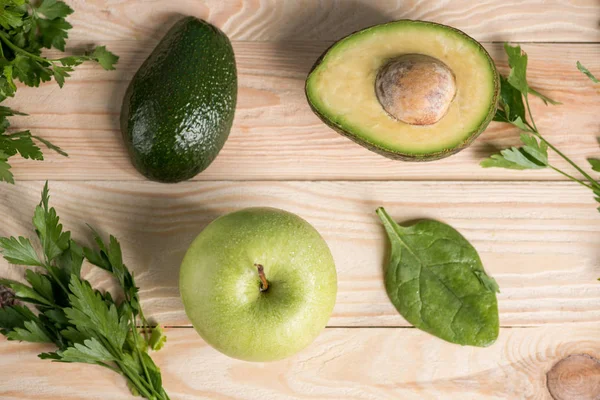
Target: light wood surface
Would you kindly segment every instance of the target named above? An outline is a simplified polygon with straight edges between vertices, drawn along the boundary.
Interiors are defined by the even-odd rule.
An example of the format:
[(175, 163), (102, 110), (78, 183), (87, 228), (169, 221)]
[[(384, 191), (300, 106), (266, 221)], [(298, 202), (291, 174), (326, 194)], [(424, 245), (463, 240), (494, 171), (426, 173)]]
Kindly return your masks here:
[[(75, 237), (87, 243), (91, 237), (85, 223), (89, 223), (105, 234), (113, 234), (121, 241), (127, 265), (135, 272), (146, 312), (160, 323), (170, 325), (189, 325), (179, 299), (177, 271), (187, 247), (202, 228), (218, 216), (243, 207), (266, 206), (282, 208), (298, 214), (315, 226), (330, 246), (338, 269), (339, 293), (330, 326), (403, 326), (408, 325), (390, 303), (383, 285), (382, 272), (388, 242), (374, 210), (383, 205), (396, 220), (403, 222), (425, 217), (444, 221), (455, 227), (477, 248), (488, 271), (500, 284), (499, 306), (502, 326), (525, 326), (600, 321), (600, 284), (595, 280), (598, 276), (597, 259), (600, 242), (600, 218), (594, 201), (588, 192), (570, 183), (371, 182), (211, 182), (164, 185), (146, 182), (107, 182), (67, 183), (51, 182), (51, 201), (62, 218), (64, 226), (73, 230)], [(0, 217), (5, 222), (0, 228), (0, 235), (31, 235), (31, 219), (43, 182), (21, 182), (1, 190)], [(21, 268), (0, 262), (0, 276), (20, 277)], [(94, 270), (91, 279), (107, 287), (105, 276)]]
[[(168, 341), (166, 348), (152, 355), (163, 371), (163, 381), (173, 399), (182, 400), (211, 399), (243, 399), (268, 400), (308, 399), (389, 400), (396, 399), (427, 400), (450, 399), (473, 400), (488, 399), (492, 400), (511, 399), (552, 400), (546, 388), (546, 374), (557, 362), (571, 354), (585, 353), (600, 358), (600, 323), (576, 325), (567, 330), (560, 327), (502, 328), (497, 342), (489, 348), (474, 348), (452, 345), (412, 328), (328, 328), (304, 351), (284, 361), (271, 363), (252, 363), (237, 361), (222, 355), (202, 342), (192, 328), (167, 329)], [(34, 355), (48, 348), (41, 346), (0, 341), (0, 370), (4, 372), (0, 395), (3, 400), (57, 399), (70, 400), (80, 399), (123, 400), (131, 398), (122, 379), (112, 372), (94, 366), (55, 364), (37, 359)], [(571, 374), (574, 381), (586, 378), (585, 374)]]
[(70, 2), (77, 11), (70, 19), (75, 27), (73, 37), (95, 40), (160, 38), (181, 14), (194, 16), (208, 20), (220, 27), (233, 39), (238, 40), (288, 42), (298, 40), (335, 40), (364, 27), (397, 19), (422, 19), (450, 25), (465, 31), (479, 40), (488, 41), (596, 41), (600, 39), (598, 28), (598, 3), (594, 0), (515, 0), (501, 1), (443, 0), (427, 1), (407, 0), (163, 0), (71, 0)]
[[(135, 272), (147, 317), (167, 327), (168, 344), (153, 356), (163, 371), (165, 387), (173, 399), (512, 399), (600, 399), (597, 361), (600, 357), (600, 215), (591, 194), (550, 171), (529, 172), (483, 169), (477, 163), (495, 149), (518, 143), (517, 131), (501, 124), (492, 124), (473, 146), (451, 158), (427, 164), (401, 163), (375, 155), (330, 130), (311, 113), (303, 94), (304, 80), (315, 59), (337, 38), (372, 24), (402, 18), (421, 19), (450, 24), (482, 41), (503, 72), (507, 71), (501, 41), (520, 41), (530, 57), (529, 79), (533, 87), (565, 104), (554, 108), (533, 101), (536, 123), (551, 141), (580, 164), (589, 156), (599, 156), (600, 89), (574, 68), (577, 59), (600, 76), (600, 4), (595, 0), (422, 1), (380, 0), (68, 0), (76, 12), (68, 19), (74, 26), (67, 48), (76, 52), (92, 43), (104, 44), (122, 57), (116, 71), (106, 72), (93, 65), (81, 65), (61, 90), (53, 81), (35, 89), (20, 87), (16, 98), (6, 103), (31, 115), (12, 119), (15, 128), (29, 129), (63, 147), (71, 155), (67, 159), (46, 151), (46, 162), (12, 160), (17, 185), (0, 185), (0, 235), (32, 235), (31, 217), (45, 179), (50, 179), (51, 199), (67, 229), (85, 244), (91, 244), (86, 222), (121, 241), (127, 265)], [(339, 278), (338, 300), (328, 327), (312, 346), (286, 361), (265, 364), (241, 362), (225, 357), (201, 341), (184, 314), (178, 291), (178, 266), (189, 243), (212, 220), (225, 213), (248, 206), (276, 206), (299, 214), (320, 230), (334, 254)], [(125, 152), (118, 126), (121, 101), (129, 80), (179, 14), (194, 15), (215, 23), (232, 37), (239, 71), (239, 100), (232, 134), (215, 163), (191, 182), (169, 186), (148, 182), (133, 169)], [(389, 302), (381, 278), (388, 241), (373, 210), (383, 205), (399, 223), (429, 217), (454, 225), (478, 249), (487, 271), (498, 280), (501, 332), (497, 343), (486, 349), (455, 346), (410, 327)], [(122, 377), (94, 366), (53, 364), (35, 357), (48, 347), (0, 340), (0, 399), (5, 400), (131, 399)], [(115, 285), (102, 272), (87, 266), (84, 275), (100, 288), (111, 290)], [(0, 277), (22, 279), (23, 269), (0, 260)]]
[[(507, 124), (492, 123), (473, 146), (457, 155), (440, 161), (427, 163), (404, 163), (386, 159), (359, 146), (328, 128), (311, 111), (304, 96), (304, 81), (312, 64), (330, 42), (305, 42), (282, 45), (272, 42), (234, 42), (238, 65), (240, 85), (238, 107), (230, 138), (214, 163), (195, 180), (498, 180), (562, 180), (561, 176), (552, 171), (518, 171), (479, 168), (478, 163), (497, 149), (519, 144), (518, 131)], [(119, 129), (119, 115), (122, 99), (130, 79), (155, 45), (156, 40), (108, 42), (109, 47), (122, 57), (116, 71), (106, 72), (97, 66), (81, 65), (61, 90), (53, 81), (38, 88), (20, 88), (17, 96), (9, 101), (9, 105), (31, 115), (13, 119), (18, 128), (29, 129), (59, 145), (70, 154), (69, 159), (46, 151), (47, 162), (14, 159), (14, 172), (17, 180), (144, 180), (132, 166), (124, 147)], [(600, 71), (600, 47), (596, 44), (525, 44), (524, 48), (530, 56), (529, 79), (534, 87), (565, 104), (549, 108), (537, 99), (532, 100), (537, 126), (552, 142), (579, 163), (586, 165), (586, 157), (599, 155), (597, 117), (600, 113), (600, 89), (576, 69), (575, 64), (578, 59), (593, 71)], [(505, 72), (506, 61), (501, 44), (486, 44), (487, 48)], [(556, 166), (568, 168), (565, 163), (553, 158)]]
[(581, 400), (593, 400), (597, 398), (597, 394), (600, 389), (600, 362), (595, 358), (586, 354), (573, 354), (563, 359), (554, 365), (547, 375), (547, 385), (550, 393), (555, 399), (559, 400), (572, 398), (576, 396)]

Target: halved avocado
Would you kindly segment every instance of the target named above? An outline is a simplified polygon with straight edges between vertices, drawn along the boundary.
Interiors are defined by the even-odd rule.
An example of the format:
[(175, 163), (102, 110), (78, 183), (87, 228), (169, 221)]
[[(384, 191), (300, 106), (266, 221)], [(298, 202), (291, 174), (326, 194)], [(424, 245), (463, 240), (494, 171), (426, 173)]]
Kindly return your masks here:
[(499, 77), (494, 62), (484, 48), (475, 40), (459, 30), (439, 24), (421, 21), (401, 20), (370, 27), (352, 34), (335, 43), (316, 62), (306, 81), (306, 96), (313, 111), (329, 126), (368, 149), (390, 158), (408, 161), (431, 161), (449, 156), (467, 147), (488, 125), (495, 113), (500, 91)]

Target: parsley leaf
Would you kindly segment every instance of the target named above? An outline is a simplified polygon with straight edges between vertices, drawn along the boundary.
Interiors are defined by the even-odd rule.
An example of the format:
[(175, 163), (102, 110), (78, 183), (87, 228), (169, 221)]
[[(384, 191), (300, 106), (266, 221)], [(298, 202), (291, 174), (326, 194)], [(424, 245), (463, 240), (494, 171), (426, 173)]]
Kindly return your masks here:
[(507, 54), (510, 68), (510, 72), (507, 80), (515, 89), (524, 94), (528, 93), (529, 89), (526, 77), (528, 58), (527, 54), (523, 52), (520, 46), (511, 46), (507, 43), (505, 43), (504, 47)]
[(37, 27), (39, 34), (39, 39), (43, 47), (48, 48), (55, 48), (61, 51), (65, 51), (66, 41), (68, 35), (67, 30), (71, 29), (72, 25), (62, 18), (57, 18), (52, 20), (46, 19), (41, 19), (37, 20)]
[(9, 332), (6, 336), (9, 340), (15, 340), (31, 342), (38, 343), (51, 343), (53, 342), (45, 331), (37, 322), (33, 321), (26, 321), (23, 328), (15, 328)]
[[(11, 288), (16, 299), (31, 305), (32, 309), (19, 305), (0, 307), (0, 333), (11, 340), (56, 344), (56, 351), (39, 354), (39, 358), (62, 362), (78, 362), (98, 365), (118, 372), (127, 379), (127, 384), (131, 391), (148, 399), (170, 400), (162, 385), (162, 377), (159, 369), (148, 354), (149, 349), (159, 350), (167, 340), (159, 326), (154, 330), (148, 340), (141, 335), (137, 325), (139, 320), (145, 333), (148, 324), (143, 315), (133, 275), (123, 263), (122, 250), (118, 240), (111, 235), (107, 245), (94, 231), (99, 250), (84, 249), (71, 238), (70, 232), (64, 231), (55, 209), (49, 206), (49, 192), (47, 182), (43, 189), (41, 203), (36, 207), (33, 220), (37, 235), (44, 253), (43, 259), (38, 256), (30, 240), (22, 237), (0, 238), (0, 252), (11, 262), (38, 268), (38, 270), (27, 269), (25, 273), (27, 284), (0, 278), (0, 283)], [(94, 290), (89, 282), (81, 278), (80, 273), (84, 257), (111, 273), (122, 289), (124, 300), (115, 301), (110, 293)], [(37, 315), (31, 310), (37, 310)]]
[[(495, 167), (518, 170), (550, 168), (571, 180), (591, 190), (600, 203), (600, 181), (596, 180), (553, 145), (548, 142), (537, 129), (529, 104), (528, 95), (539, 97), (546, 105), (551, 104), (555, 105), (560, 103), (549, 98), (530, 87), (527, 81), (527, 73), (528, 55), (518, 46), (510, 46), (507, 42), (504, 47), (508, 57), (510, 72), (507, 77), (500, 76), (501, 88), (499, 103), (499, 108), (494, 117), (494, 121), (509, 123), (517, 127), (522, 131), (521, 136), (522, 146), (501, 150), (499, 154), (494, 154), (480, 163), (483, 168)], [(569, 163), (584, 179), (579, 178), (557, 168), (550, 164), (548, 153), (549, 149)], [(581, 63), (577, 62), (577, 68), (595, 82), (599, 82)], [(594, 171), (600, 172), (600, 159), (587, 159)]]
[(31, 136), (34, 138), (45, 145), (47, 147), (52, 150), (53, 150), (63, 156), (68, 156), (68, 154), (61, 149), (61, 148), (42, 138), (37, 136)]
[(62, 224), (59, 223), (59, 219), (54, 208), (48, 208), (48, 202), (49, 198), (48, 191), (48, 185), (46, 181), (42, 195), (42, 202), (36, 207), (34, 215), (33, 222), (36, 228), (36, 232), (42, 245), (48, 261), (51, 261), (62, 253), (68, 247), (70, 239), (70, 232), (62, 232)]
[[(15, 95), (16, 90), (15, 79), (28, 86), (37, 87), (41, 84), (54, 79), (61, 88), (76, 66), (88, 61), (97, 62), (103, 69), (112, 70), (119, 59), (103, 46), (96, 47), (89, 54), (65, 56), (54, 60), (41, 55), (41, 48), (53, 48), (64, 52), (69, 30), (73, 27), (65, 18), (73, 13), (73, 9), (63, 1), (57, 0), (0, 0), (0, 102)], [(42, 152), (35, 139), (50, 149), (64, 156), (68, 155), (57, 146), (39, 137), (31, 135), (30, 131), (18, 132), (19, 136), (11, 138), (6, 133), (10, 125), (8, 117), (22, 114), (14, 112), (6, 107), (0, 106), (0, 181), (14, 183), (14, 178), (10, 170), (9, 158), (18, 154), (22, 157), (37, 160), (43, 160)]]
[(69, 347), (64, 351), (58, 353), (62, 362), (76, 362), (96, 364), (96, 363), (103, 362), (116, 361), (113, 355), (95, 338), (86, 339), (83, 344), (75, 343), (73, 347)]
[(120, 319), (115, 304), (108, 305), (102, 295), (98, 292), (93, 290), (89, 282), (81, 280), (75, 276), (71, 277), (69, 300), (72, 307), (64, 310), (66, 315), (70, 322), (78, 328), (98, 333), (100, 335), (108, 338), (109, 342), (117, 348), (121, 348), (125, 340), (128, 330), (127, 320), (123, 318)]
[(522, 130), (528, 132), (532, 132), (532, 130), (527, 124), (521, 117), (517, 117), (514, 121), (510, 121), (510, 123)]
[(512, 86), (504, 76), (500, 76), (500, 82), (501, 88), (499, 104), (500, 106), (494, 118), (495, 121), (512, 123), (514, 121), (518, 118), (525, 121), (525, 107), (522, 95), (520, 91)]
[(64, 57), (57, 60), (64, 66), (77, 66), (82, 64), (86, 59), (85, 57), (75, 56), (67, 56), (69, 57)]
[(481, 166), (485, 168), (492, 167), (497, 167), (520, 170), (531, 169), (538, 169), (543, 167), (528, 159), (526, 153), (520, 148), (513, 147), (501, 151), (499, 155), (497, 154), (493, 155), (488, 159), (481, 162)]
[(9, 30), (12, 28), (17, 28), (23, 25), (23, 12), (19, 9), (19, 5), (17, 3), (10, 1), (7, 2), (3, 1), (3, 3), (0, 14), (0, 26), (4, 29)]
[(56, 258), (56, 263), (61, 271), (63, 276), (62, 280), (68, 284), (71, 278), (71, 275), (80, 276), (82, 264), (84, 259), (83, 250), (81, 246), (71, 239), (70, 241), (68, 249), (64, 251), (61, 255)]
[(577, 66), (578, 70), (585, 74), (592, 82), (596, 83), (600, 83), (600, 80), (599, 80), (584, 66), (578, 61), (577, 62)]
[(53, 293), (52, 284), (48, 276), (32, 270), (26, 270), (26, 279), (30, 284), (32, 289), (33, 289), (43, 297), (51, 302), (53, 298)]
[(546, 104), (559, 105), (561, 103), (551, 99), (535, 90), (530, 87), (527, 81), (526, 75), (528, 60), (527, 54), (522, 50), (520, 46), (511, 46), (507, 43), (505, 43), (505, 50), (508, 56), (509, 63), (510, 69), (511, 67), (510, 73), (507, 79), (510, 84), (527, 98), (527, 94), (531, 94), (541, 99)]
[(600, 159), (589, 158), (588, 161), (589, 162), (591, 166), (593, 171), (598, 172), (600, 172)]
[(16, 305), (8, 307), (0, 307), (0, 334), (7, 335), (8, 333), (16, 328), (25, 328), (25, 322), (36, 319), (36, 317), (30, 309), (24, 306)]
[(521, 141), (525, 144), (522, 148), (532, 161), (541, 168), (548, 166), (548, 146), (546, 142), (540, 141), (533, 135), (521, 134)]
[(539, 98), (543, 101), (545, 105), (551, 104), (552, 105), (562, 105), (562, 103), (554, 100), (542, 94), (534, 89), (530, 87), (529, 90), (529, 94), (531, 94)]
[(23, 116), (28, 115), (17, 111), (5, 106), (0, 106), (0, 117), (4, 117), (11, 116), (19, 115)]
[(17, 89), (13, 79), (13, 67), (10, 65), (5, 65), (2, 70), (4, 76), (0, 76), (0, 94), (1, 98), (0, 101), (8, 97), (12, 97)]
[(19, 153), (24, 158), (38, 160), (43, 160), (43, 156), (41, 150), (34, 142), (29, 131), (23, 131), (8, 135), (0, 136), (0, 151), (9, 156)]
[(89, 58), (97, 62), (106, 70), (113, 70), (115, 69), (114, 65), (118, 62), (119, 57), (107, 50), (105, 46), (98, 46), (90, 54)]
[(46, 19), (52, 20), (58, 18), (64, 18), (74, 11), (67, 4), (62, 1), (52, 0), (44, 0), (40, 3), (34, 8), (35, 14), (39, 15), (39, 14), (43, 15)]
[(162, 387), (162, 379), (161, 375), (160, 370), (155, 364), (150, 356), (145, 352), (141, 352), (141, 358), (142, 364), (146, 366), (146, 370), (148, 375), (148, 378), (151, 383), (153, 387)]
[(164, 333), (163, 329), (159, 326), (158, 326), (154, 328), (150, 337), (149, 344), (150, 348), (155, 351), (162, 349), (165, 344), (167, 340), (167, 338)]
[(40, 260), (29, 239), (19, 236), (21, 237), (0, 238), (0, 248), (2, 248), (2, 254), (7, 261), (13, 264), (35, 266), (43, 266), (42, 262)]
[(50, 81), (52, 76), (52, 70), (47, 66), (35, 59), (24, 55), (18, 54), (12, 62), (14, 77), (26, 85), (33, 87), (39, 87), (40, 83)]
[[(138, 289), (135, 284), (133, 277), (127, 268), (123, 263), (122, 258), (122, 254), (119, 242), (111, 235), (109, 239), (109, 244), (107, 247), (96, 231), (92, 229), (97, 244), (100, 250), (96, 252), (87, 248), (83, 250), (86, 257), (91, 263), (112, 273), (119, 283), (123, 291), (129, 300), (134, 315), (138, 315), (140, 310), (138, 298)], [(141, 321), (146, 325), (145, 321)]]
[(48, 306), (52, 306), (51, 302), (45, 298), (40, 294), (30, 287), (22, 283), (5, 279), (0, 279), (0, 284), (11, 288), (15, 293), (16, 298), (22, 301), (29, 302), (33, 303), (37, 305)]
[(68, 67), (55, 66), (52, 71), (55, 79), (58, 85), (62, 88), (65, 82), (65, 78), (70, 76), (68, 72), (72, 72), (74, 68)]
[(4, 152), (0, 151), (0, 181), (4, 181), (10, 183), (14, 183), (13, 175), (10, 171), (11, 167), (8, 163), (8, 156)]
[(523, 133), (521, 136), (521, 140), (525, 145), (519, 148), (514, 147), (503, 150), (498, 154), (493, 155), (489, 158), (481, 162), (481, 166), (485, 168), (496, 167), (519, 170), (532, 169), (541, 169), (548, 166), (548, 147), (544, 142), (540, 142), (533, 136)]

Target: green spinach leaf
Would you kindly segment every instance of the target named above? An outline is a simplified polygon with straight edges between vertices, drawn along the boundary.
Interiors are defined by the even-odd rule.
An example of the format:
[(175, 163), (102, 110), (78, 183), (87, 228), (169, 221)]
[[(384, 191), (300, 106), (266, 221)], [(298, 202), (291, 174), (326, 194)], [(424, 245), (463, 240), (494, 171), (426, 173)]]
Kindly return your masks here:
[(498, 287), (494, 279), (485, 273), (479, 255), (471, 244), (459, 233), (447, 224), (431, 220), (422, 220), (410, 227), (402, 227), (392, 220), (383, 208), (378, 208), (377, 213), (382, 221), (391, 243), (391, 254), (385, 273), (385, 284), (388, 295), (396, 308), (405, 319), (416, 327), (447, 341), (458, 344), (484, 347), (493, 344), (499, 334), (499, 321), (496, 294)]

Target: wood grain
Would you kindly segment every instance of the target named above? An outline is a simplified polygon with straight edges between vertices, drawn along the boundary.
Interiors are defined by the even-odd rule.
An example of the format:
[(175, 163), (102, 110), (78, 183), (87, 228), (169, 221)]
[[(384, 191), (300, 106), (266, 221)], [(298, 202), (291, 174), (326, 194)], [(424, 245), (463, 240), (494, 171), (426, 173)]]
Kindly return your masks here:
[[(546, 384), (546, 373), (558, 361), (572, 354), (587, 354), (593, 357), (600, 357), (600, 324), (575, 325), (567, 329), (560, 327), (532, 328), (503, 328), (497, 342), (489, 348), (462, 347), (447, 343), (415, 329), (357, 328), (327, 328), (310, 347), (287, 360), (271, 363), (252, 363), (237, 361), (220, 354), (202, 342), (193, 329), (167, 329), (168, 341), (164, 349), (152, 355), (163, 371), (163, 383), (173, 400), (212, 399), (275, 399), (279, 400), (298, 399), (406, 399), (433, 400), (437, 399), (480, 400), (504, 399), (519, 400), (551, 400)], [(69, 400), (74, 399), (123, 400), (131, 398), (122, 378), (113, 372), (89, 365), (51, 364), (34, 356), (47, 347), (11, 342), (0, 339), (0, 375), (2, 379), (0, 397), (5, 400), (54, 399)]]
[(585, 400), (595, 400), (600, 398), (600, 362), (596, 358), (583, 354), (573, 354), (557, 362), (547, 374), (547, 384), (549, 392), (555, 400), (568, 400), (572, 399)]
[[(230, 138), (215, 162), (195, 180), (450, 180), (562, 180), (562, 176), (550, 170), (530, 172), (480, 168), (477, 163), (497, 149), (518, 144), (518, 132), (507, 124), (493, 123), (472, 147), (450, 158), (432, 163), (409, 163), (389, 160), (366, 150), (328, 128), (311, 111), (305, 99), (303, 88), (305, 77), (315, 59), (328, 46), (330, 42), (309, 42), (280, 45), (274, 43), (234, 42), (240, 77), (240, 92), (235, 122)], [(117, 71), (105, 72), (96, 66), (82, 65), (61, 91), (53, 81), (38, 88), (20, 88), (16, 98), (6, 103), (32, 116), (12, 118), (16, 129), (29, 129), (61, 146), (71, 155), (68, 159), (46, 150), (46, 162), (36, 162), (14, 158), (12, 162), (17, 180), (144, 180), (131, 165), (123, 144), (118, 124), (121, 102), (128, 83), (156, 42), (152, 40), (148, 43), (129, 41), (112, 42), (108, 46), (122, 57)], [(600, 110), (600, 89), (574, 68), (577, 59), (593, 71), (600, 71), (600, 46), (588, 44), (548, 45), (531, 44), (524, 47), (530, 56), (529, 78), (533, 86), (554, 98), (563, 102), (563, 106), (547, 107), (537, 100), (533, 100), (534, 114), (541, 131), (557, 146), (581, 165), (587, 165), (586, 158), (600, 154), (597, 141)], [(505, 72), (505, 58), (500, 43), (486, 46)], [(553, 158), (553, 163), (569, 170), (565, 163)]]
[[(113, 234), (121, 240), (127, 265), (135, 271), (146, 315), (166, 325), (190, 325), (179, 298), (177, 269), (190, 242), (211, 221), (223, 214), (243, 207), (258, 206), (279, 207), (298, 214), (313, 224), (329, 244), (335, 259), (339, 278), (339, 291), (330, 326), (407, 326), (406, 322), (389, 302), (383, 284), (382, 272), (388, 243), (374, 210), (383, 205), (399, 223), (428, 217), (447, 222), (460, 231), (479, 251), (487, 271), (497, 279), (501, 289), (499, 297), (500, 322), (502, 326), (528, 326), (544, 324), (567, 324), (600, 320), (600, 286), (596, 280), (599, 276), (600, 217), (590, 194), (574, 185), (565, 183), (362, 182), (197, 182), (174, 185), (127, 182), (67, 183), (51, 182), (51, 202), (75, 237), (89, 244), (90, 235), (85, 223), (89, 223), (105, 234)], [(31, 235), (31, 219), (43, 182), (22, 182), (15, 186), (5, 186), (0, 193), (0, 235)], [(8, 265), (3, 259), (0, 263), (0, 276), (18, 279), (23, 273), (21, 267)], [(106, 288), (112, 287), (112, 282), (94, 268), (86, 277)]]
[[(545, 108), (538, 100), (533, 103), (537, 124), (552, 142), (583, 166), (587, 157), (600, 155), (597, 142), (600, 90), (574, 68), (578, 59), (596, 74), (600, 74), (600, 15), (597, 0), (418, 1), (414, 0), (67, 0), (75, 10), (68, 51), (80, 52), (92, 43), (105, 44), (122, 58), (116, 71), (106, 72), (93, 65), (81, 65), (61, 91), (54, 82), (35, 89), (20, 87), (16, 98), (5, 103), (31, 115), (12, 119), (15, 129), (29, 129), (64, 148), (71, 155), (67, 159), (47, 151), (45, 162), (13, 159), (17, 185), (0, 185), (0, 235), (32, 235), (31, 219), (44, 179), (51, 179), (51, 200), (65, 224), (83, 244), (92, 245), (86, 222), (121, 239), (127, 265), (135, 272), (146, 315), (167, 327), (168, 345), (153, 356), (162, 369), (165, 386), (173, 399), (461, 399), (552, 399), (547, 385), (566, 399), (596, 396), (598, 368), (585, 360), (600, 359), (599, 215), (591, 194), (550, 171), (524, 172), (480, 169), (478, 162), (495, 150), (518, 143), (516, 130), (494, 123), (471, 148), (446, 160), (424, 164), (395, 162), (373, 154), (331, 131), (312, 114), (303, 95), (304, 80), (315, 59), (336, 39), (366, 26), (401, 18), (422, 19), (452, 25), (484, 42), (503, 73), (507, 71), (501, 41), (522, 41), (531, 59), (528, 74), (531, 85), (565, 105)], [(330, 323), (314, 344), (289, 360), (256, 365), (227, 358), (206, 345), (190, 327), (178, 296), (178, 266), (191, 240), (214, 218), (236, 209), (258, 205), (284, 208), (303, 216), (321, 232), (334, 254), (339, 276), (338, 298)], [(234, 40), (240, 82), (239, 101), (232, 135), (216, 161), (192, 182), (170, 186), (146, 182), (130, 165), (118, 128), (121, 100), (132, 76), (179, 14), (193, 15), (215, 23)], [(497, 343), (486, 349), (454, 346), (408, 326), (388, 301), (382, 278), (387, 242), (374, 210), (381, 205), (400, 223), (424, 217), (438, 219), (455, 226), (478, 250), (488, 272), (498, 280), (501, 330)], [(91, 365), (49, 363), (34, 356), (48, 347), (0, 340), (0, 398), (4, 400), (122, 400), (131, 398), (122, 378), (113, 373)], [(114, 284), (103, 272), (86, 265), (85, 276), (101, 289), (113, 290)], [(23, 269), (0, 260), (0, 277), (22, 279)]]
[(69, 19), (74, 26), (72, 36), (83, 39), (97, 40), (158, 38), (164, 34), (170, 25), (180, 14), (196, 16), (214, 23), (236, 40), (277, 41), (284, 43), (295, 40), (336, 40), (350, 33), (368, 26), (398, 19), (420, 19), (451, 25), (466, 32), (479, 40), (490, 41), (600, 41), (598, 3), (594, 0), (512, 0), (506, 1), (488, 0), (475, 2), (468, 0), (437, 1), (395, 0), (304, 0), (300, 1), (258, 0), (68, 0), (76, 11)]

